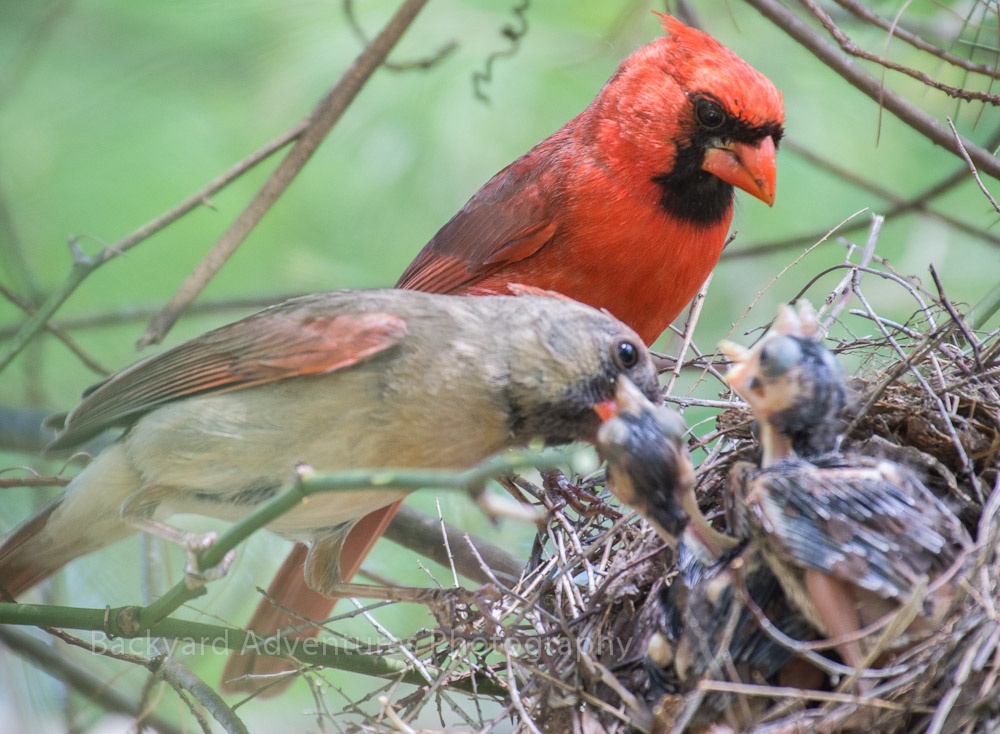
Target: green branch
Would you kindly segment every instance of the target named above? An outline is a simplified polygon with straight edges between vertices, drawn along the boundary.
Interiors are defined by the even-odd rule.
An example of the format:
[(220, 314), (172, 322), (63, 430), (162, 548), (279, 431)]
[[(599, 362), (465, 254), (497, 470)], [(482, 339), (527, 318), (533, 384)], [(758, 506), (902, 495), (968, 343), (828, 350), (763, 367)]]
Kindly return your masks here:
[[(222, 562), (227, 553), (255, 532), (296, 507), (313, 494), (364, 489), (379, 490), (413, 490), (433, 488), (481, 493), (486, 482), (491, 478), (532, 467), (557, 465), (566, 456), (560, 452), (543, 455), (536, 451), (524, 451), (490, 458), (465, 471), (400, 469), (356, 470), (333, 473), (316, 473), (307, 467), (300, 467), (292, 487), (236, 522), (209, 548), (199, 556), (199, 567), (203, 570), (211, 568)], [(137, 631), (149, 629), (187, 602), (206, 593), (205, 587), (190, 588), (182, 580), (154, 602), (140, 611), (134, 622)]]
[[(126, 639), (155, 638), (178, 641), (197, 652), (211, 652), (236, 651), (294, 657), (304, 664), (331, 668), (381, 678), (392, 677), (417, 686), (426, 685), (427, 681), (421, 673), (411, 669), (401, 660), (384, 656), (358, 652), (313, 638), (299, 639), (281, 635), (266, 637), (244, 630), (192, 621), (167, 618), (147, 629), (137, 629), (134, 623), (140, 608), (134, 606), (100, 609), (31, 604), (0, 603), (0, 624), (25, 625), (102, 632), (110, 638), (109, 646), (118, 638)], [(507, 691), (490, 678), (466, 676), (447, 683), (450, 688), (478, 694), (501, 696)]]
[[(394, 676), (414, 685), (426, 684), (424, 677), (400, 660), (356, 652), (312, 638), (300, 639), (280, 636), (264, 637), (248, 631), (190, 621), (173, 619), (169, 615), (185, 603), (206, 593), (206, 587), (189, 588), (182, 580), (150, 605), (100, 609), (28, 604), (0, 603), (0, 623), (104, 632), (111, 638), (134, 639), (144, 637), (180, 640), (201, 650), (235, 650), (282, 656), (289, 655), (306, 664), (328, 667), (378, 677)], [(198, 558), (202, 570), (219, 564), (227, 553), (255, 532), (316, 494), (364, 489), (377, 490), (415, 490), (427, 488), (466, 491), (479, 496), (490, 479), (530, 467), (551, 467), (566, 461), (566, 453), (528, 450), (492, 457), (469, 469), (460, 471), (399, 469), (357, 470), (334, 473), (315, 473), (308, 467), (300, 467), (292, 486), (233, 525)], [(467, 676), (448, 683), (452, 688), (488, 695), (505, 695), (506, 691), (491, 679)]]

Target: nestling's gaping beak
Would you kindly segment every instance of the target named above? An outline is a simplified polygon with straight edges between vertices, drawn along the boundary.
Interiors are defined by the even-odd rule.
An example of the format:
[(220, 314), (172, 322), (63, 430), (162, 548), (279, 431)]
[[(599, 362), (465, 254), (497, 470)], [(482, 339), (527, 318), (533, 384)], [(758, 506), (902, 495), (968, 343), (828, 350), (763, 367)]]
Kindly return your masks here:
[(772, 207), (775, 198), (776, 182), (776, 148), (772, 137), (768, 136), (755, 145), (739, 142), (725, 143), (709, 149), (704, 158), (702, 169), (730, 184), (746, 191)]
[(752, 375), (751, 368), (752, 351), (728, 340), (723, 340), (719, 345), (719, 351), (732, 361), (728, 370), (723, 376), (729, 386), (741, 397), (746, 399), (749, 392), (749, 382)]

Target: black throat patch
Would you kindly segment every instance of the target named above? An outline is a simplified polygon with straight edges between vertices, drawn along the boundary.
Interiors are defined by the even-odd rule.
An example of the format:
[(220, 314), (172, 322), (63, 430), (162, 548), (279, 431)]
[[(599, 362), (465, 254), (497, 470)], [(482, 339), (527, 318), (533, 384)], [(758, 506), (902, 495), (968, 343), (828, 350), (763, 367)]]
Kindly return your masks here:
[(728, 217), (733, 205), (734, 194), (733, 186), (701, 168), (706, 148), (690, 145), (685, 148), (678, 148), (673, 171), (655, 176), (653, 180), (661, 189), (660, 206), (671, 218), (706, 227), (714, 225)]
[(706, 227), (717, 224), (729, 217), (733, 204), (733, 186), (702, 169), (706, 152), (714, 141), (723, 140), (754, 145), (770, 135), (777, 147), (783, 134), (781, 124), (751, 125), (741, 119), (727, 115), (711, 130), (698, 123), (695, 108), (698, 101), (710, 100), (725, 113), (722, 102), (708, 93), (691, 94), (688, 110), (689, 122), (687, 129), (693, 131), (675, 141), (676, 155), (672, 170), (654, 176), (652, 181), (661, 188), (660, 206), (670, 216), (678, 220)]

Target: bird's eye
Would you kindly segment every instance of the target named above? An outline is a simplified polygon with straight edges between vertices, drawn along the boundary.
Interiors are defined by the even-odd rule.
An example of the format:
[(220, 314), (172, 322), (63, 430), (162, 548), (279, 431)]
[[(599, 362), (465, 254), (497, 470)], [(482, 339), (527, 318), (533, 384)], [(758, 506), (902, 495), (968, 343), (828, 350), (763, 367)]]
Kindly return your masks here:
[(615, 355), (619, 363), (626, 369), (630, 369), (637, 365), (640, 359), (641, 351), (635, 344), (628, 340), (624, 340), (617, 343), (615, 350)]
[(698, 98), (695, 104), (695, 112), (697, 120), (701, 127), (707, 130), (713, 130), (722, 126), (726, 120), (726, 115), (718, 104), (711, 100), (703, 98)]

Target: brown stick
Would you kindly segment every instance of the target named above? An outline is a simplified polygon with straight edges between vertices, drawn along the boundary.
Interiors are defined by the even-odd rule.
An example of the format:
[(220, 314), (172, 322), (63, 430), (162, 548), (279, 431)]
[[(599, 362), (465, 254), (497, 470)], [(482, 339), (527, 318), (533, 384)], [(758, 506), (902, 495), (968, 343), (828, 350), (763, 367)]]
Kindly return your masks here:
[(151, 344), (159, 343), (180, 316), (239, 246), (302, 169), (376, 69), (384, 62), (388, 54), (425, 4), (427, 0), (406, 0), (374, 40), (366, 47), (305, 121), (306, 126), (302, 135), (254, 197), (199, 263), (161, 312), (151, 321), (137, 345), (140, 349)]
[[(747, 0), (747, 2), (855, 87), (873, 99), (898, 118), (936, 144), (960, 156), (960, 150), (949, 128), (898, 94), (884, 87), (878, 79), (866, 71), (853, 60), (844, 56), (839, 49), (811, 29), (806, 23), (777, 0)], [(987, 150), (964, 138), (960, 141), (979, 170), (1000, 180), (1000, 160)]]

